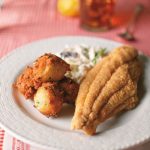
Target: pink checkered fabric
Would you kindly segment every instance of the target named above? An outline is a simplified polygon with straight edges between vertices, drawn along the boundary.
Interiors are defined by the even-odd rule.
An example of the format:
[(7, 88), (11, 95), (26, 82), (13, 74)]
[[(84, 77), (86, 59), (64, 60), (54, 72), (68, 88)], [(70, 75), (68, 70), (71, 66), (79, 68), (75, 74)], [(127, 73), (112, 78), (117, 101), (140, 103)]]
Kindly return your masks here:
[(5, 132), (4, 130), (0, 129), (0, 150), (2, 149), (3, 145), (4, 136)]

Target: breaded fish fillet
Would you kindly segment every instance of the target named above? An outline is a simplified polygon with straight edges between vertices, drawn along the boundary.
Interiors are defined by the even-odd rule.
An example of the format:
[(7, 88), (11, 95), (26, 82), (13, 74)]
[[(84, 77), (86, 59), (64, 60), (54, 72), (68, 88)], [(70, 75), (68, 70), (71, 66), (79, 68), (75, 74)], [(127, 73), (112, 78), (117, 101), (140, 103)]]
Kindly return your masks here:
[[(76, 102), (76, 108), (74, 116), (72, 122), (72, 129), (80, 129), (84, 130), (87, 134), (91, 134), (95, 133), (97, 125), (101, 122), (105, 120), (111, 113), (111, 117), (113, 111), (115, 115), (118, 108), (120, 111), (124, 109), (131, 103), (125, 103), (125, 102), (132, 97), (136, 97), (137, 87), (137, 82), (139, 78), (141, 71), (139, 61), (136, 59), (138, 55), (137, 51), (133, 47), (123, 46), (116, 49), (106, 57), (92, 69), (89, 72), (81, 84), (80, 87)], [(124, 103), (128, 105), (124, 108), (125, 105), (121, 106), (123, 102)]]

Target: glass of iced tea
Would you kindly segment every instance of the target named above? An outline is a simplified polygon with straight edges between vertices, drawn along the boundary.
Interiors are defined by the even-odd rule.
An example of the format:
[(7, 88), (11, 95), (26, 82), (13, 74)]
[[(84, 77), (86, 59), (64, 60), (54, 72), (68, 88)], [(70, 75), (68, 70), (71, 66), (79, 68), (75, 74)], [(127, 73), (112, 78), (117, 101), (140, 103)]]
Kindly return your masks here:
[(115, 0), (80, 0), (80, 23), (81, 27), (82, 27), (88, 30), (95, 31), (104, 31), (110, 29), (112, 27), (112, 23), (111, 22), (113, 14), (114, 8)]

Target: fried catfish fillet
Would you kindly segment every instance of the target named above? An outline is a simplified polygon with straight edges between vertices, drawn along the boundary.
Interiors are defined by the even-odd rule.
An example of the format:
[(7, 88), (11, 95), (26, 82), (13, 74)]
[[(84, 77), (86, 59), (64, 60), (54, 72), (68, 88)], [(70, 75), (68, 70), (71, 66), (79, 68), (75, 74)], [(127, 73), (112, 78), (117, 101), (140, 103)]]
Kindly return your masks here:
[(79, 129), (83, 130), (87, 134), (91, 135), (96, 132), (96, 128), (100, 123), (113, 116), (120, 112), (120, 111), (130, 109), (136, 106), (138, 102), (137, 93), (137, 84), (139, 77), (141, 73), (141, 67), (140, 63), (138, 59), (138, 54), (135, 48), (127, 46), (122, 46), (117, 48), (113, 51), (94, 67), (89, 71), (85, 78), (82, 82), (80, 86), (79, 91), (76, 102), (76, 107), (74, 116), (72, 120), (72, 129)]
[(61, 80), (64, 76), (65, 73), (70, 70), (70, 65), (68, 64), (63, 60), (55, 55), (54, 55), (50, 53), (48, 54), (46, 54), (40, 57), (34, 62), (33, 67), (33, 73), (35, 77), (35, 78), (40, 79), (41, 79), (42, 82), (52, 81), (56, 81)]

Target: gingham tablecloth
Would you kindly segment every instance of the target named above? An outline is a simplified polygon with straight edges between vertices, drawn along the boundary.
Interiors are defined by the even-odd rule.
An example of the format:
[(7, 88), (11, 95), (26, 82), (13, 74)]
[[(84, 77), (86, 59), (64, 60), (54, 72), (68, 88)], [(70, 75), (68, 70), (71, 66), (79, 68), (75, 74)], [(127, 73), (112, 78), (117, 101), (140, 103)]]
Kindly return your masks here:
[[(150, 0), (136, 0), (132, 1), (130, 0), (122, 1), (124, 0), (117, 1), (115, 18), (121, 18), (116, 21), (114, 20), (115, 24), (119, 26), (107, 32), (93, 33), (82, 30), (79, 26), (79, 18), (72, 18), (64, 17), (57, 13), (56, 8), (56, 0), (4, 0), (4, 4), (0, 12), (0, 58), (17, 47), (33, 41), (45, 38), (48, 38), (56, 36), (67, 35), (81, 35), (103, 37), (109, 39), (115, 40), (120, 42), (124, 42), (126, 44), (130, 44), (136, 47), (140, 50), (144, 52), (145, 54), (150, 55), (149, 42), (150, 44)], [(124, 28), (124, 27), (132, 13), (134, 8), (135, 4), (140, 2), (145, 5), (145, 10), (137, 24), (135, 30), (135, 36), (137, 37), (137, 41), (128, 43), (118, 38), (117, 34), (121, 32)], [(0, 150), (40, 150), (18, 140), (10, 135), (2, 129), (0, 129)], [(131, 149), (142, 150), (150, 150), (150, 143), (145, 144)]]

